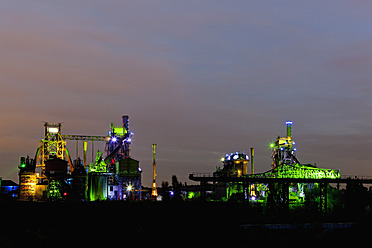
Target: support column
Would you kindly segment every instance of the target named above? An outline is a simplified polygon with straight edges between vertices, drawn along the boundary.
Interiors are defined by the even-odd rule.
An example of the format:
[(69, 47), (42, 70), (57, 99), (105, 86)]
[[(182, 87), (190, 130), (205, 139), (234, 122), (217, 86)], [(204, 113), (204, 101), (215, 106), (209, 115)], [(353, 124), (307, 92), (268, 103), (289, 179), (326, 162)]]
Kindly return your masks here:
[(205, 181), (200, 181), (201, 191), (201, 199), (202, 201), (206, 201), (206, 188), (207, 182)]
[(319, 208), (322, 214), (325, 215), (327, 214), (327, 188), (328, 184), (326, 183), (319, 183), (319, 189), (320, 199)]

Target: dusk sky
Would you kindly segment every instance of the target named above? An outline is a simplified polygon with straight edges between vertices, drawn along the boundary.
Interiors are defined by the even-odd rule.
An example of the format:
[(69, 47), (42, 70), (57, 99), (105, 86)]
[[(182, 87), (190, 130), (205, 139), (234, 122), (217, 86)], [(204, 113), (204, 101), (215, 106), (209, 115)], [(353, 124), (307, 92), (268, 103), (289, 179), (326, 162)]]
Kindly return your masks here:
[[(271, 162), (268, 144), (278, 136), (286, 134), (285, 121), (293, 120), (293, 137), (296, 142), (297, 158), (303, 163), (314, 163), (323, 168), (340, 169), (342, 175), (372, 175), (372, 3), (368, 1), (315, 1), (246, 1), (177, 1), (173, 0), (129, 1), (112, 0), (16, 1), (5, 1), (0, 2), (0, 160), (0, 177), (18, 182), (19, 156), (34, 157), (39, 140), (43, 138), (43, 120), (53, 123), (63, 122), (62, 134), (106, 135), (111, 122), (120, 125), (122, 115), (129, 115), (133, 133), (132, 157), (140, 161), (145, 186), (151, 186), (152, 166), (152, 144), (157, 143), (158, 185), (175, 174), (180, 181), (192, 184), (187, 178), (191, 172), (213, 172), (224, 154), (244, 150), (248, 153), (250, 147), (255, 147), (255, 172), (269, 171)], [(75, 157), (75, 141), (67, 141), (73, 157)]]

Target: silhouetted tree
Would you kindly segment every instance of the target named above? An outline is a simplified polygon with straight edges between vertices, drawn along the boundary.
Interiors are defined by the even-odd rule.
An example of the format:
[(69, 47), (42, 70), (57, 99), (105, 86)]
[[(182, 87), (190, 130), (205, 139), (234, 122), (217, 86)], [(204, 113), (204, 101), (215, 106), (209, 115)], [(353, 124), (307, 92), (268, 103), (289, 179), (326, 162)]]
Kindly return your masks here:
[(166, 181), (162, 181), (161, 186), (161, 192), (162, 192), (161, 194), (163, 198), (161, 199), (164, 201), (168, 201), (170, 200), (170, 196), (168, 190), (169, 192), (169, 183)]
[(173, 175), (172, 178), (173, 197), (173, 199), (171, 200), (177, 201), (181, 201), (182, 199), (181, 193), (181, 189), (182, 183), (178, 182), (177, 176), (175, 175)]
[(349, 182), (351, 183), (347, 183), (346, 187), (345, 202), (346, 209), (350, 214), (355, 215), (360, 215), (364, 213), (365, 213), (367, 205), (368, 205), (368, 193), (367, 188), (362, 185), (361, 183), (355, 182)]

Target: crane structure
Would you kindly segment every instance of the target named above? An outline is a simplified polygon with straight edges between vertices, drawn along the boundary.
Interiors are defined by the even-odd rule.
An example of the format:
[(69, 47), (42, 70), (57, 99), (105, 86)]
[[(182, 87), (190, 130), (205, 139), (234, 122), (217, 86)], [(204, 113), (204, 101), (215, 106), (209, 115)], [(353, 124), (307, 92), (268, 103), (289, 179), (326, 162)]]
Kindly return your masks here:
[(152, 191), (151, 196), (155, 198), (156, 197), (158, 196), (156, 182), (156, 158), (155, 160), (156, 156), (156, 148), (157, 144), (152, 144), (153, 158), (153, 174)]

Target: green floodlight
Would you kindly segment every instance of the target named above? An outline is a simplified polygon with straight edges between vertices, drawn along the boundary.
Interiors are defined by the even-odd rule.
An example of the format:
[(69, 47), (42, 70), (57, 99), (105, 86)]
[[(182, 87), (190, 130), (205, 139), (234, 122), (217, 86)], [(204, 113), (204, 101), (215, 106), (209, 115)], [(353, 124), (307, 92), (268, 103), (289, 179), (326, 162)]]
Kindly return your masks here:
[(20, 160), (20, 165), (17, 167), (21, 168), (25, 168), (26, 166), (26, 158), (25, 157), (21, 157)]

